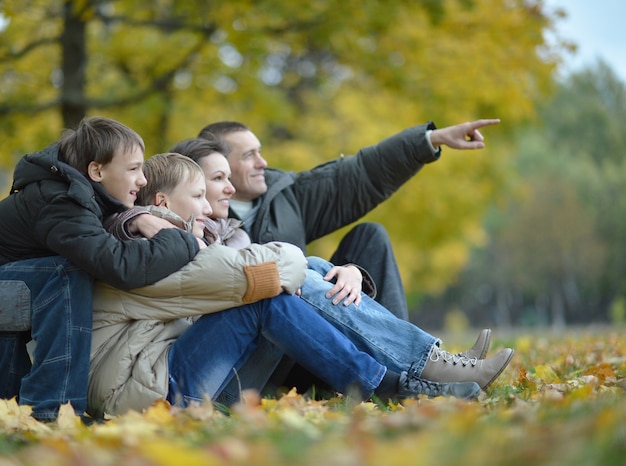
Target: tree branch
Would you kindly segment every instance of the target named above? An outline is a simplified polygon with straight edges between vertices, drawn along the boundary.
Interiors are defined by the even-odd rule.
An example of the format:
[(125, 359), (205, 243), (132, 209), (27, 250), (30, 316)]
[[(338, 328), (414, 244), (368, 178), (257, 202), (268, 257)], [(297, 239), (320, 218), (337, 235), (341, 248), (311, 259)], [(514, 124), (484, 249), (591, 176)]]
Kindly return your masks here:
[(0, 105), (0, 116), (11, 114), (23, 114), (30, 115), (35, 114), (52, 109), (59, 107), (61, 103), (60, 99), (55, 99), (48, 102), (36, 104), (24, 105), (16, 105), (10, 104)]
[(96, 10), (95, 16), (105, 24), (120, 23), (128, 26), (139, 27), (155, 28), (164, 32), (182, 31), (197, 32), (207, 35), (213, 34), (217, 29), (216, 24), (203, 25), (199, 24), (197, 25), (186, 22), (186, 17), (169, 18), (161, 20), (136, 20), (127, 16), (115, 15), (110, 16), (103, 14), (100, 10)]
[(178, 71), (188, 66), (196, 54), (198, 54), (205, 44), (204, 37), (186, 53), (180, 61), (172, 66), (171, 69), (163, 73), (159, 76), (152, 80), (150, 85), (144, 89), (126, 96), (112, 99), (100, 99), (88, 100), (87, 105), (91, 108), (105, 108), (125, 106), (133, 104), (141, 101), (155, 93), (166, 90), (168, 86), (175, 76)]
[(55, 37), (42, 38), (28, 44), (21, 49), (16, 51), (8, 50), (8, 52), (5, 56), (0, 56), (0, 63), (10, 62), (11, 61), (22, 58), (32, 51), (40, 47), (44, 46), (58, 43), (60, 39), (60, 35)]

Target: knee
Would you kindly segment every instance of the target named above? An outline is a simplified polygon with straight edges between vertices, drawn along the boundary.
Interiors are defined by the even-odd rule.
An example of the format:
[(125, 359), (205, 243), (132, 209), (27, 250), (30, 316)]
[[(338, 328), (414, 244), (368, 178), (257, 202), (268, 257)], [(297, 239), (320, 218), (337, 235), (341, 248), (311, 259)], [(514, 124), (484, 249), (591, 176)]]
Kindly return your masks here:
[(82, 269), (73, 263), (69, 260), (63, 257), (56, 257), (55, 261), (58, 272), (59, 271), (64, 275), (69, 277), (75, 283), (80, 283), (84, 286), (91, 288), (93, 285), (93, 277)]
[(307, 256), (307, 268), (311, 270), (315, 271), (323, 275), (324, 275), (332, 268), (333, 264), (319, 257), (315, 256)]
[(369, 241), (377, 243), (382, 242), (389, 243), (389, 237), (388, 233), (383, 225), (379, 223), (373, 222), (364, 222), (354, 227), (346, 236), (351, 235), (357, 235), (363, 237), (368, 238)]

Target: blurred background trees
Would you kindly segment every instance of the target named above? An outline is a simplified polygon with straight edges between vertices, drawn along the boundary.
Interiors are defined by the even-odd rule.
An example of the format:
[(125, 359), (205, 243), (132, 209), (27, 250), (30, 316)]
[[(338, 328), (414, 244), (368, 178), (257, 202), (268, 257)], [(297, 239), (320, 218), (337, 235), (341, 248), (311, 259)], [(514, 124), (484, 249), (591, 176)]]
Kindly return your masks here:
[[(560, 57), (573, 47), (565, 42), (546, 42), (546, 37), (564, 12), (548, 11), (541, 0), (430, 0), (421, 2), (242, 0), (162, 0), (147, 3), (134, 0), (4, 0), (0, 5), (0, 163), (8, 186), (13, 165), (23, 154), (43, 148), (87, 114), (113, 117), (137, 130), (146, 140), (147, 155), (164, 151), (181, 139), (195, 136), (205, 124), (226, 118), (247, 122), (262, 141), (270, 166), (301, 170), (374, 143), (409, 126), (433, 119), (440, 127), (482, 117), (501, 117), (502, 125), (486, 130), (488, 149), (470, 153), (450, 150), (365, 219), (385, 223), (393, 239), (415, 320), (438, 325), (448, 311), (459, 307), (476, 321), (508, 324), (583, 320), (592, 315), (606, 318), (624, 293), (624, 247), (618, 243), (623, 231), (624, 137), (620, 127), (625, 111), (623, 86), (604, 65), (561, 82), (554, 80)], [(310, 252), (327, 257), (345, 230), (315, 242)]]
[(624, 321), (626, 254), (626, 134), (623, 127), (626, 116), (626, 87), (604, 63), (598, 62), (594, 67), (572, 74), (560, 84), (551, 98), (537, 105), (539, 118), (520, 131), (515, 140), (517, 155), (510, 160), (518, 176), (509, 195), (490, 207), (485, 223), (488, 237), (485, 247), (474, 249), (470, 260), (459, 277), (444, 293), (426, 298), (420, 305), (420, 316), (435, 326), (441, 323), (447, 309), (462, 308), (472, 320), (510, 325), (551, 325), (558, 328), (570, 323)]

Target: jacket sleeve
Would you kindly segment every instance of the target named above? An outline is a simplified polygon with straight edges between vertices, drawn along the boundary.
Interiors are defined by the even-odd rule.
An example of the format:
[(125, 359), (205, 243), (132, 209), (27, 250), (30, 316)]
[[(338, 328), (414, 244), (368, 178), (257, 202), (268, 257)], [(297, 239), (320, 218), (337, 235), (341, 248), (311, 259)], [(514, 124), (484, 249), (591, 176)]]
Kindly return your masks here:
[(426, 136), (426, 132), (435, 128), (433, 122), (407, 129), (374, 145), (362, 149), (354, 156), (343, 157), (298, 174), (293, 189), (302, 213), (302, 219), (305, 224), (307, 244), (312, 241), (351, 223), (359, 219), (387, 199), (426, 164), (436, 161), (439, 157), (440, 151), (434, 152)]
[(164, 229), (149, 240), (138, 240), (120, 241), (106, 231), (100, 218), (94, 213), (65, 196), (56, 196), (48, 200), (48, 207), (40, 210), (41, 214), (37, 222), (36, 231), (40, 241), (51, 251), (69, 259), (95, 278), (122, 289), (130, 289), (152, 284), (178, 270), (190, 261), (195, 256), (199, 249), (196, 239), (190, 234), (178, 229)]
[(147, 208), (140, 206), (135, 206), (123, 212), (114, 214), (105, 219), (104, 224), (104, 228), (114, 236), (121, 240), (140, 239), (144, 237), (138, 233), (132, 234), (128, 228), (131, 221), (140, 215), (151, 214)]
[(179, 271), (151, 285), (124, 292), (102, 283), (96, 283), (94, 298), (94, 320), (106, 325), (125, 320), (142, 319), (168, 320), (183, 317), (188, 317), (220, 311), (263, 299), (273, 297), (283, 292), (294, 294), (304, 281), (306, 274), (306, 260), (300, 249), (288, 243), (273, 242), (265, 245), (254, 244), (239, 250), (218, 244), (214, 244), (200, 251), (194, 259)]

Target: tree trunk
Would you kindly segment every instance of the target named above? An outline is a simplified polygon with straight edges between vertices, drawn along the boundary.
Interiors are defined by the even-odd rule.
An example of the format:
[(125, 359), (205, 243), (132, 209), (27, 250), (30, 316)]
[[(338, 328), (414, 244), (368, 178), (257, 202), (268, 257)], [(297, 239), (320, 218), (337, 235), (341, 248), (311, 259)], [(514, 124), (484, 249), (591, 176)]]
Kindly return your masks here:
[(512, 324), (511, 311), (512, 300), (510, 292), (504, 287), (499, 287), (496, 293), (496, 306), (497, 310), (496, 315), (496, 323), (497, 327), (502, 328), (510, 328)]
[(552, 328), (557, 331), (560, 331), (564, 329), (566, 325), (565, 310), (565, 304), (561, 293), (557, 286), (553, 289), (552, 296), (551, 308), (552, 312)]
[(85, 95), (86, 71), (87, 65), (86, 42), (86, 25), (80, 16), (80, 12), (75, 11), (73, 0), (66, 0), (64, 7), (64, 26), (61, 38), (62, 56), (62, 68), (63, 78), (61, 92), (61, 108), (64, 127), (75, 129), (87, 113), (87, 107)]

